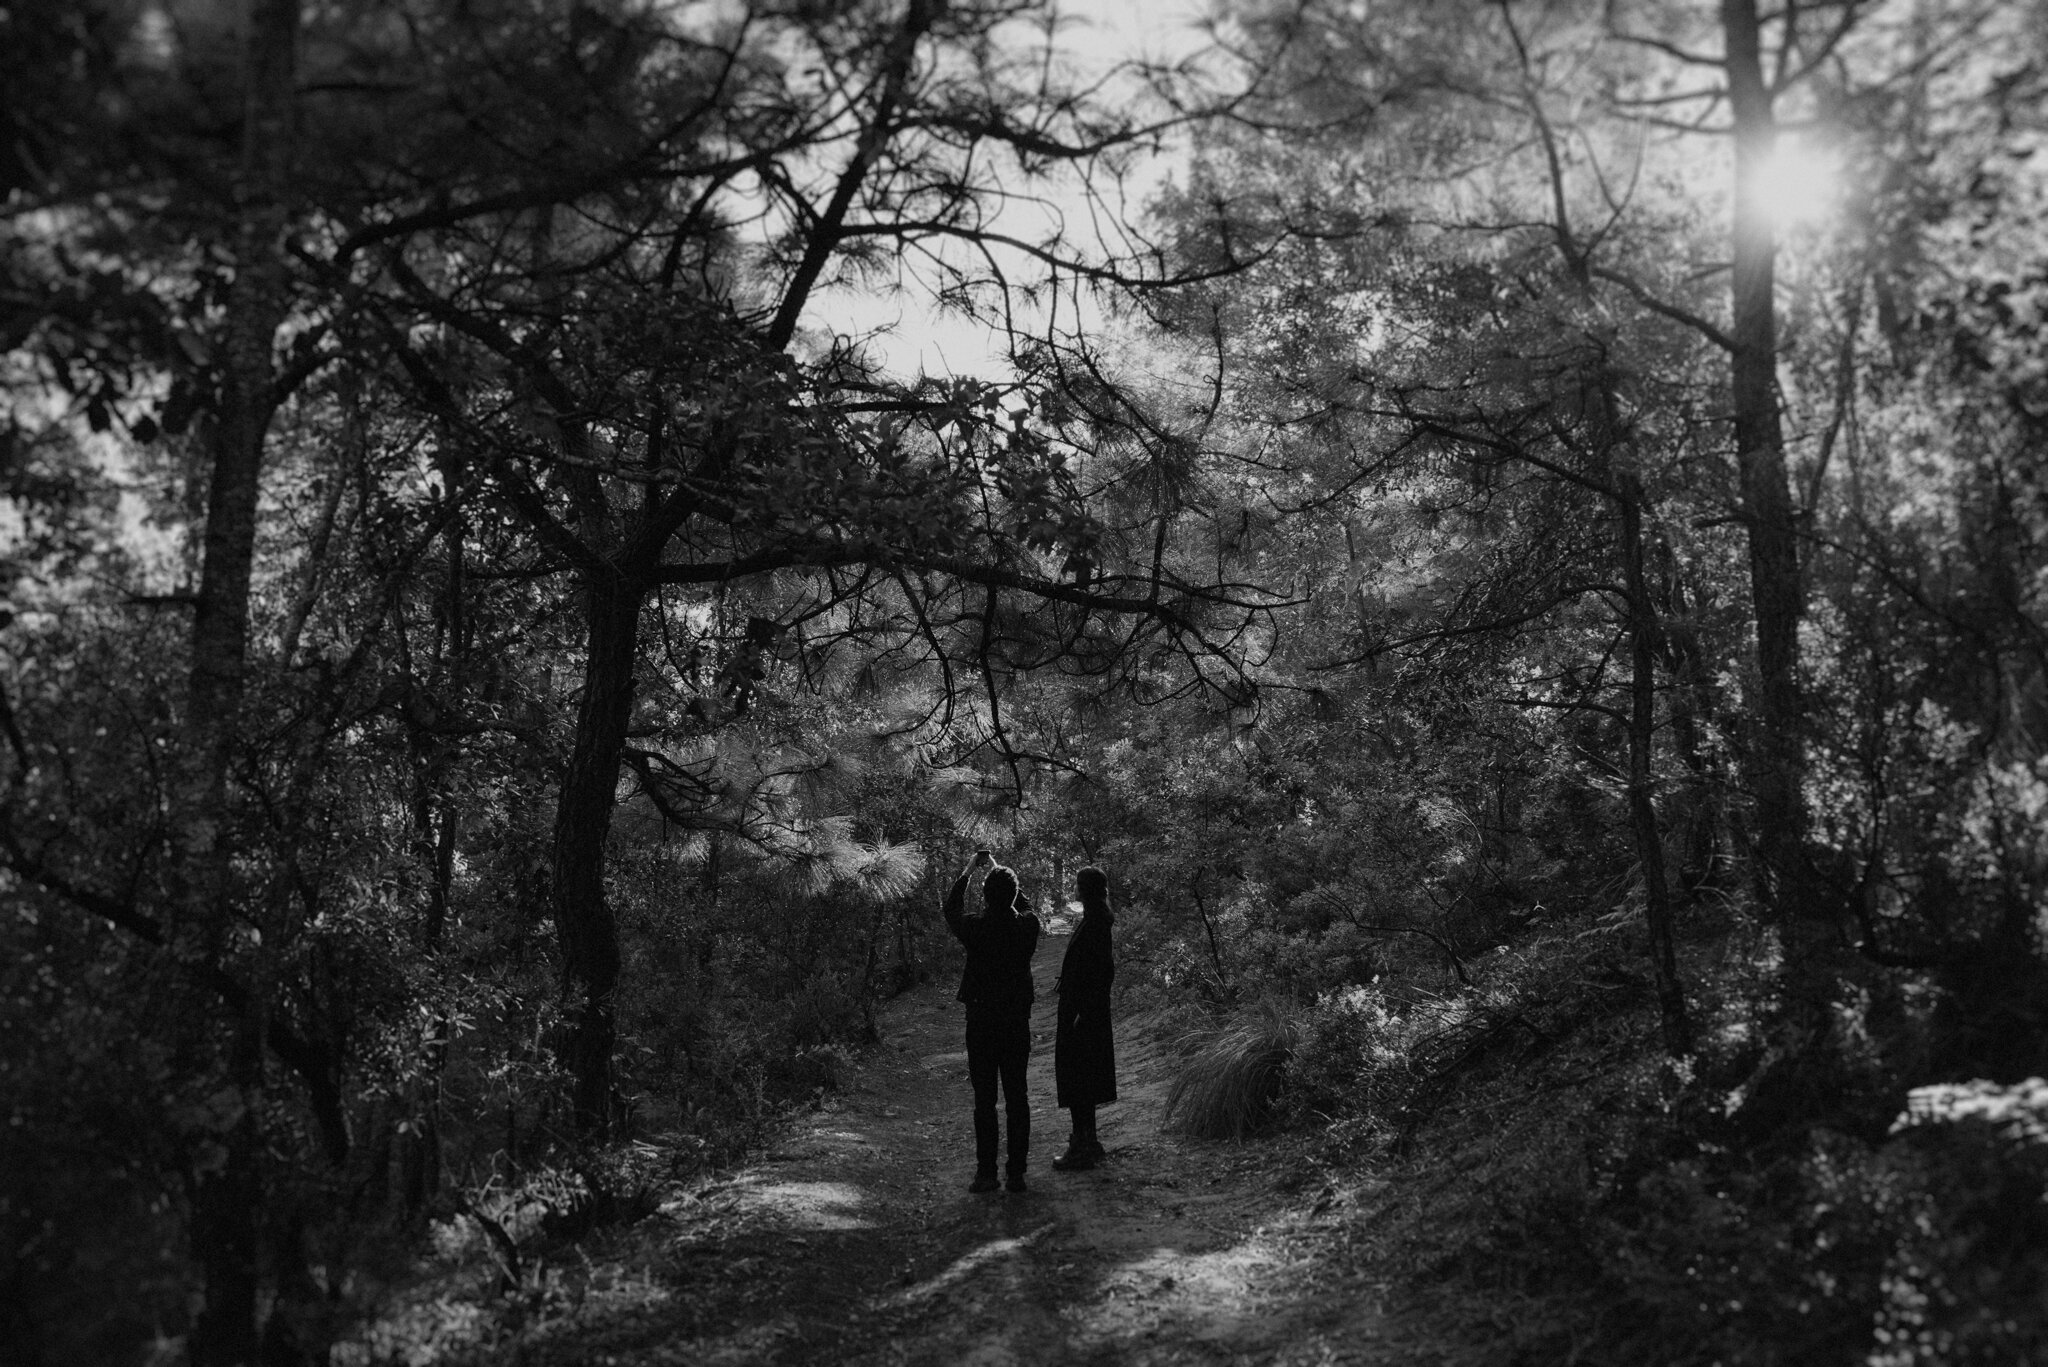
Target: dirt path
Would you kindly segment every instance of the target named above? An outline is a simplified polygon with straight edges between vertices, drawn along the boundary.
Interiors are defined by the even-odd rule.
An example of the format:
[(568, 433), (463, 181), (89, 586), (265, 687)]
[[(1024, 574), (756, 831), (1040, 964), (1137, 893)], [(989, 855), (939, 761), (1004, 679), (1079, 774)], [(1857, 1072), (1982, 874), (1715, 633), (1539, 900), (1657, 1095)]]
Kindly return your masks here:
[[(1119, 1036), (1121, 1102), (1100, 1111), (1108, 1162), (1089, 1174), (1055, 1174), (1049, 1162), (1064, 1146), (1066, 1114), (1052, 1107), (1050, 1004), (1040, 1003), (1030, 1078), (1035, 1129), (1027, 1194), (971, 1195), (972, 1137), (960, 1008), (935, 984), (896, 1001), (883, 1018), (884, 1039), (850, 1087), (751, 1167), (673, 1201), (626, 1247), (598, 1253), (578, 1275), (574, 1312), (529, 1329), (499, 1361), (709, 1364), (1205, 1364), (1376, 1362), (1357, 1300), (1318, 1289), (1313, 1267), (1289, 1260), (1287, 1230), (1313, 1217), (1314, 1193), (1287, 1194), (1269, 1149), (1178, 1140), (1158, 1131), (1167, 1074), (1157, 1045), (1134, 1027)], [(1054, 937), (1040, 947), (1039, 979), (1047, 980), (1066, 943)]]

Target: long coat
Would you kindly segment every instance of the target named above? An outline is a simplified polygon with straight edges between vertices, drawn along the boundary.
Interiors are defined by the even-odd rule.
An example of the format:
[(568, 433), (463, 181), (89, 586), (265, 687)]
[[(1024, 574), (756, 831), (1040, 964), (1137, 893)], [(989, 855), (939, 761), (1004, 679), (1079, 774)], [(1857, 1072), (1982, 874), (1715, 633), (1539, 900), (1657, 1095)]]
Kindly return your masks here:
[(1097, 911), (1085, 914), (1066, 951), (1060, 977), (1056, 1020), (1055, 1059), (1056, 1105), (1062, 1108), (1110, 1103), (1117, 1099), (1110, 993), (1115, 971), (1110, 938), (1110, 917)]

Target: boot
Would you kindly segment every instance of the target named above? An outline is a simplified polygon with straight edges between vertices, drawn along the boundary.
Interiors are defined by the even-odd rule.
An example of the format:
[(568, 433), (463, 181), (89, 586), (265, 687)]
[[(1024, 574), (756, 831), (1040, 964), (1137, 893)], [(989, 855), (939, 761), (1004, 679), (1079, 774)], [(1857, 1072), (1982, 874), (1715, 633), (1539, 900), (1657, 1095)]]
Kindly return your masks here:
[[(1028, 1189), (1023, 1172), (1012, 1172), (1007, 1177), (1005, 1184), (1006, 1190), (1010, 1193), (1023, 1193)], [(990, 1180), (992, 1185), (994, 1180), (992, 1176)]]
[(1085, 1171), (1094, 1168), (1101, 1155), (1098, 1146), (1092, 1146), (1081, 1136), (1077, 1134), (1071, 1137), (1066, 1151), (1051, 1161), (1055, 1171)]
[(971, 1193), (979, 1194), (992, 1192), (998, 1189), (998, 1178), (993, 1168), (978, 1169), (969, 1189)]
[(1106, 1158), (1106, 1149), (1098, 1140), (1096, 1107), (1090, 1106), (1074, 1108), (1074, 1126), (1070, 1150), (1077, 1150), (1086, 1155), (1091, 1167)]

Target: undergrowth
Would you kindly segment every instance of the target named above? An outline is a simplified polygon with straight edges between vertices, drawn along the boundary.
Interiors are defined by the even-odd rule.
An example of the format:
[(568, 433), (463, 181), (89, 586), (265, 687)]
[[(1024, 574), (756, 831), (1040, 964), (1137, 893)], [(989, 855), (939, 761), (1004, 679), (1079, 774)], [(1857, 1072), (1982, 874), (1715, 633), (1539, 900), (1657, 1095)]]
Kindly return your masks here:
[(1950, 986), (1835, 951), (1822, 972), (1792, 973), (1777, 935), (1730, 916), (1697, 915), (1682, 960), (1702, 1044), (1685, 1060), (1664, 1055), (1635, 922), (1622, 915), (1552, 924), (1476, 964), (1469, 989), (1371, 981), (1228, 1017), (1191, 1056), (1174, 1094), (1191, 1133), (1245, 1134), (1260, 1116), (1320, 1135), (1321, 1162), (1348, 1192), (1341, 1218), (1317, 1235), (1317, 1262), (1393, 1288), (1401, 1311), (1435, 1327), (1412, 1344), (1415, 1362), (1774, 1367), (1779, 1364), (1897, 1367), (2048, 1364), (2048, 1083), (1933, 1078), (1943, 1022), (1959, 1008)]

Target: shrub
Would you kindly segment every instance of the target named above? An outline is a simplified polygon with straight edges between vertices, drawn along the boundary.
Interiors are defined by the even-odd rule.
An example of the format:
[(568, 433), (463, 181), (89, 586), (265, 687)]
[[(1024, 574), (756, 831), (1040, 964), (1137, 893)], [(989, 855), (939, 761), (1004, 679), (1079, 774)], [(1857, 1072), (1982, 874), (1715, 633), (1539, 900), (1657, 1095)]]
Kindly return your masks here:
[(1984, 1082), (1916, 1088), (1895, 1129), (1904, 1131), (1887, 1150), (1917, 1195), (1885, 1267), (1872, 1367), (2029, 1362), (2028, 1348), (2048, 1343), (2048, 1081), (2035, 1077), (2006, 1088)]

